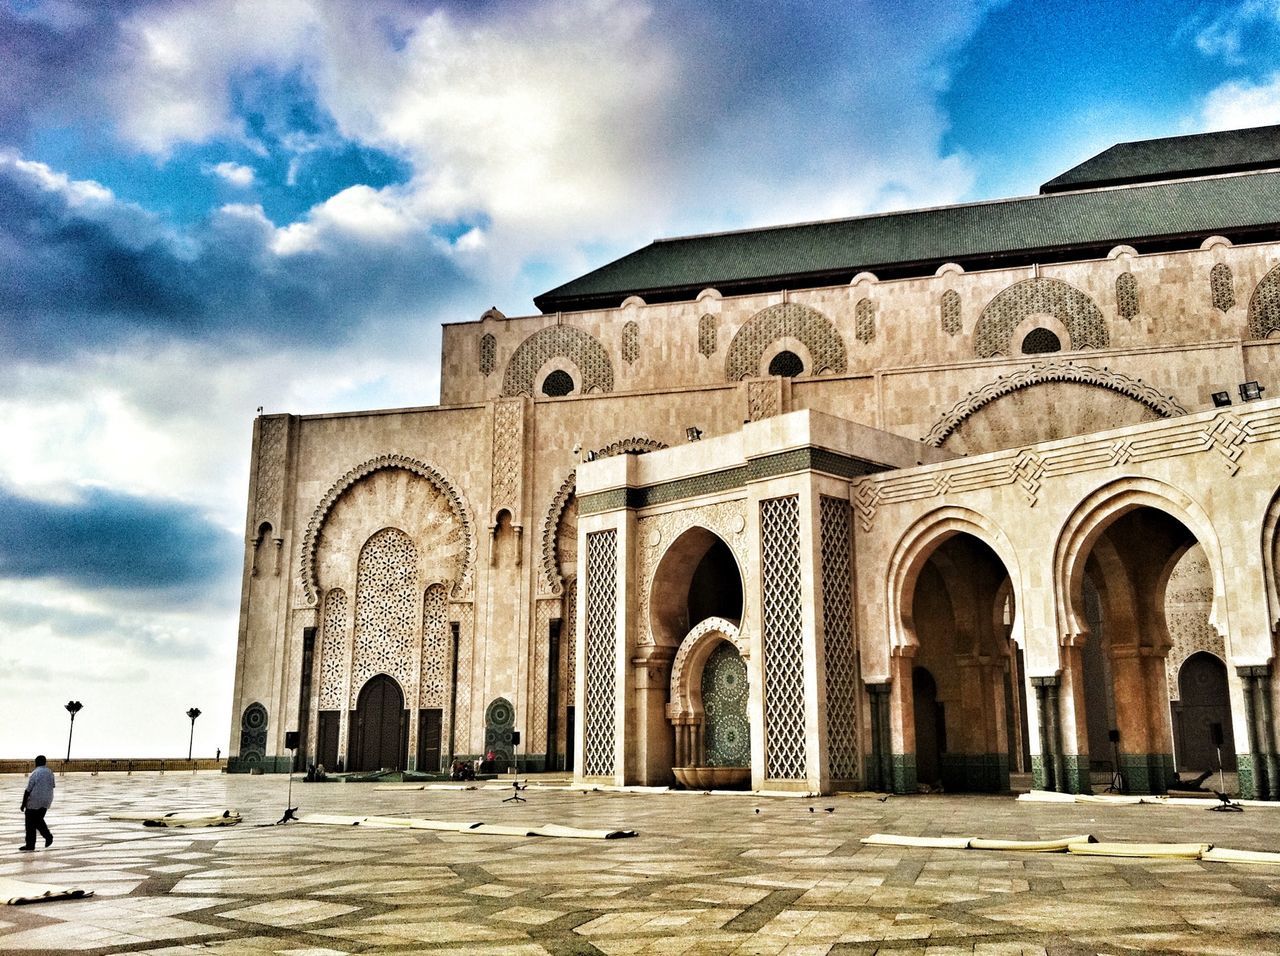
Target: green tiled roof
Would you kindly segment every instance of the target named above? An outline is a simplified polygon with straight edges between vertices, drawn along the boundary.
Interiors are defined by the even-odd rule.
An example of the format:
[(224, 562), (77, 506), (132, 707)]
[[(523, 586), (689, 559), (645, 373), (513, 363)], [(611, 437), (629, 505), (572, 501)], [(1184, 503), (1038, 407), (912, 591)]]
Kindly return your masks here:
[(652, 302), (690, 299), (709, 286), (724, 294), (845, 283), (863, 269), (884, 277), (931, 274), (943, 262), (954, 261), (971, 268), (1102, 254), (1117, 244), (1193, 246), (1210, 234), (1256, 239), (1274, 237), (1280, 218), (1280, 171), (1166, 182), (1085, 192), (1071, 192), (657, 241), (535, 298), (535, 304), (544, 312), (615, 307), (632, 294)]
[(1121, 143), (1111, 147), (1041, 186), (1042, 193), (1201, 176), (1217, 173), (1280, 168), (1280, 125), (1218, 132)]

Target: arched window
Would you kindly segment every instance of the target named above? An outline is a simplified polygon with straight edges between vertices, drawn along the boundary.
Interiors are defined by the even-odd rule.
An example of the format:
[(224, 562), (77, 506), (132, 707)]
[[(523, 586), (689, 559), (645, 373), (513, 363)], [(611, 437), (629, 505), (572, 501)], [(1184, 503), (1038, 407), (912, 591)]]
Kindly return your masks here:
[(555, 370), (548, 374), (543, 383), (542, 388), (543, 394), (552, 397), (561, 397), (571, 394), (575, 387), (573, 379), (568, 373), (562, 370)]
[(1062, 347), (1059, 337), (1050, 329), (1042, 328), (1037, 328), (1031, 330), (1022, 340), (1021, 350), (1023, 354), (1037, 354), (1057, 352), (1061, 351)]
[(771, 360), (767, 373), (772, 376), (780, 376), (790, 378), (798, 376), (804, 372), (803, 360), (793, 352), (784, 350), (780, 352)]

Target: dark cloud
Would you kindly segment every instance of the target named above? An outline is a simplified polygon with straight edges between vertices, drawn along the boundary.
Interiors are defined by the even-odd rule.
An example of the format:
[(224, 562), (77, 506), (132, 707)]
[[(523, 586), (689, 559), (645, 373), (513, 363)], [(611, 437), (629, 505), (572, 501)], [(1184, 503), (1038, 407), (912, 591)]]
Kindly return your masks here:
[(226, 581), (233, 580), (242, 556), (238, 536), (214, 525), (200, 512), (186, 504), (152, 500), (103, 489), (88, 489), (78, 502), (66, 504), (35, 500), (0, 487), (0, 577), (15, 579), (56, 579), (85, 588), (139, 589), (157, 593), (188, 589), (203, 596), (224, 590)]
[(334, 230), (324, 234), (308, 250), (282, 256), (272, 252), (273, 226), (253, 210), (220, 210), (190, 229), (174, 232), (139, 207), (102, 197), (85, 199), (38, 176), (31, 168), (0, 156), (0, 285), (0, 352), (32, 359), (97, 347), (126, 339), (217, 339), (241, 349), (262, 344), (325, 347), (349, 339), (367, 320), (434, 310), (468, 287), (469, 280), (451, 259), (442, 239), (424, 231), (395, 243), (360, 239)]

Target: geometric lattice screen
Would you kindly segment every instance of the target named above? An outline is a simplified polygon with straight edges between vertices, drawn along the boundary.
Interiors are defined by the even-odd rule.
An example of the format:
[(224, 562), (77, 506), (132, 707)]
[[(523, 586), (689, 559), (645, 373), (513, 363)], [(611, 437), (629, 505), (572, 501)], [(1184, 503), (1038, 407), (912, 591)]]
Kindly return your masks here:
[(851, 780), (859, 777), (857, 718), (857, 684), (851, 592), (850, 537), (852, 532), (850, 503), (846, 500), (822, 496), (820, 500), (820, 520), (825, 676), (827, 707), (827, 746), (831, 777), (838, 780)]
[(349, 707), (355, 708), (360, 690), (369, 679), (381, 672), (394, 678), (407, 699), (412, 699), (417, 689), (418, 676), (413, 667), (418, 641), (419, 602), (417, 549), (407, 534), (395, 528), (385, 528), (370, 537), (361, 551), (358, 565), (350, 701)]
[(802, 596), (799, 527), (799, 504), (797, 496), (789, 496), (760, 502), (766, 778), (774, 779), (805, 779), (806, 772), (804, 669), (803, 662), (801, 608)]
[(615, 664), (617, 531), (611, 530), (587, 534), (586, 588), (584, 662), (585, 696), (583, 773), (588, 776), (611, 776), (614, 772), (615, 730)]
[(346, 593), (341, 589), (331, 589), (325, 596), (325, 608), (322, 633), (320, 665), (320, 688), (318, 706), (320, 710), (344, 710), (344, 691), (349, 653), (347, 649), (347, 625), (348, 603)]

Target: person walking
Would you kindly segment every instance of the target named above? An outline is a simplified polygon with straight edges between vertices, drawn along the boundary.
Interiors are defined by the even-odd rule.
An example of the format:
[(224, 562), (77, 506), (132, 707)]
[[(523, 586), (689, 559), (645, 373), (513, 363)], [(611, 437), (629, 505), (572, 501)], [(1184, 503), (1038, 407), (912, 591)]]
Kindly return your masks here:
[(45, 816), (53, 801), (55, 782), (54, 774), (47, 766), (46, 756), (38, 755), (35, 759), (35, 768), (30, 776), (21, 801), (21, 809), (25, 815), (25, 842), (20, 851), (29, 852), (35, 850), (35, 838), (38, 832), (44, 839), (44, 844), (47, 848), (54, 840), (45, 820)]

